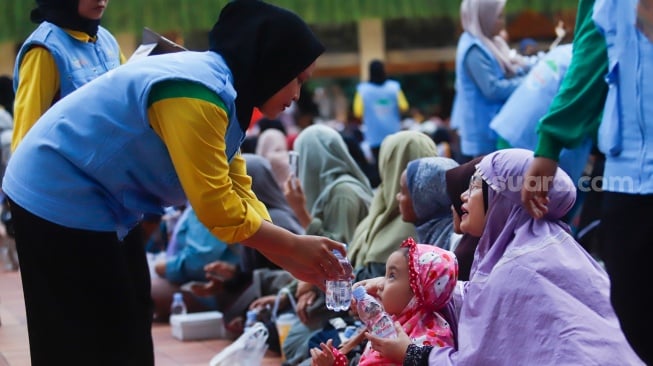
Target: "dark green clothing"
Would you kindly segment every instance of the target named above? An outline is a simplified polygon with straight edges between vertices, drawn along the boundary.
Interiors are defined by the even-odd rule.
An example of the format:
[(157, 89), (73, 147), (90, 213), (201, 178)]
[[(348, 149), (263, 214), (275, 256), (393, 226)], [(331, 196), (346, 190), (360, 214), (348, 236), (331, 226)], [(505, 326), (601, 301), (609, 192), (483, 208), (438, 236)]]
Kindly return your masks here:
[(580, 0), (577, 16), (572, 61), (560, 88), (551, 105), (547, 114), (540, 120), (537, 130), (539, 137), (535, 155), (552, 159), (557, 161), (562, 148), (573, 148), (580, 145), (589, 135), (596, 139), (608, 88), (603, 76), (607, 75), (608, 65), (607, 48), (605, 38), (599, 31), (592, 19), (594, 0)]
[(512, 145), (507, 140), (500, 136), (497, 136), (497, 144), (496, 146), (497, 150), (507, 149), (512, 148)]

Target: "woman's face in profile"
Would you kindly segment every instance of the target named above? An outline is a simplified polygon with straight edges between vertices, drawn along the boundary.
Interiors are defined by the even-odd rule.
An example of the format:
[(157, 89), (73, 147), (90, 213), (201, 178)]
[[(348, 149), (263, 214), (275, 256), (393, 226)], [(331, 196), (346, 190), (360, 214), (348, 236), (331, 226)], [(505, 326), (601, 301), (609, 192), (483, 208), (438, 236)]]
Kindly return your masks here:
[(476, 237), (480, 237), (484, 230), (486, 219), (484, 203), (483, 197), (482, 180), (481, 176), (476, 172), (471, 178), (468, 190), (467, 190), (461, 194), (463, 216), (461, 216), (460, 228), (463, 233), (466, 233)]
[(314, 62), (310, 65), (295, 78), (277, 92), (260, 106), (259, 109), (264, 116), (271, 119), (275, 119), (287, 108), (291, 105), (293, 101), (297, 101), (299, 97), (301, 86), (305, 82), (311, 77), (317, 64)]
[(417, 217), (414, 211), (412, 200), (407, 184), (407, 174), (405, 169), (401, 175), (400, 182), (400, 191), (397, 193), (396, 198), (398, 202), (398, 207), (403, 221), (413, 223), (417, 221)]

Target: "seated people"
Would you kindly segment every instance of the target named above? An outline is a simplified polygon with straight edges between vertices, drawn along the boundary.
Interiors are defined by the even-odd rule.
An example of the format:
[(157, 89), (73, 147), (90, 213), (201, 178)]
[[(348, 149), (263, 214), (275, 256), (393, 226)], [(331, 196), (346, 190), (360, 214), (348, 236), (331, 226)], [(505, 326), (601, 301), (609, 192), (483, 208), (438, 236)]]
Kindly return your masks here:
[(435, 143), (425, 134), (415, 131), (400, 131), (385, 138), (381, 145), (379, 153), (379, 171), (381, 178), (381, 182), (374, 193), (374, 197), (367, 216), (357, 227), (348, 249), (348, 257), (356, 272), (356, 279), (360, 280), (384, 275), (386, 260), (402, 241), (411, 236), (416, 236), (416, 231), (414, 225), (403, 221), (399, 213), (398, 204), (396, 197), (400, 190), (400, 177), (409, 162), (419, 158), (437, 156)]
[(369, 336), (373, 349), (384, 349), (384, 356), (408, 365), (486, 365), (490, 364), (519, 365), (643, 365), (626, 340), (609, 299), (610, 282), (605, 270), (571, 237), (566, 224), (560, 220), (574, 204), (576, 189), (568, 175), (559, 168), (555, 174), (549, 198), (548, 212), (540, 219), (533, 219), (521, 203), (521, 180), (533, 159), (533, 151), (507, 148), (488, 155), (481, 160), (467, 190), (463, 195), (461, 230), (480, 237), (469, 281), (463, 283), (464, 289), (456, 292), (450, 304), (452, 328), (457, 327), (457, 347), (414, 346), (401, 327), (395, 327), (400, 336), (392, 341)]

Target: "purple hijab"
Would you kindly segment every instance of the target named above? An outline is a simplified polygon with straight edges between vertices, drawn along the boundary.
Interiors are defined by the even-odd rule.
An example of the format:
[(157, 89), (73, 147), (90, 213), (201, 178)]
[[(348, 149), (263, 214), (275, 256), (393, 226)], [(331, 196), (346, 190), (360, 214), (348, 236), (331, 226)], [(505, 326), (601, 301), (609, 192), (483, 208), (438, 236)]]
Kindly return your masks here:
[(533, 152), (521, 149), (506, 149), (487, 155), (477, 166), (477, 170), (489, 186), (489, 203), (485, 228), (477, 248), (470, 281), (464, 284), (464, 290), (456, 293), (450, 306), (459, 311), (457, 321), (457, 349), (452, 347), (434, 348), (429, 355), (429, 365), (643, 365), (625, 339), (609, 299), (609, 280), (606, 273), (569, 234), (566, 226), (559, 220), (571, 207), (575, 200), (575, 187), (566, 173), (558, 168), (549, 197), (551, 201), (547, 216), (539, 220), (532, 219), (520, 204), (521, 179), (533, 159)]

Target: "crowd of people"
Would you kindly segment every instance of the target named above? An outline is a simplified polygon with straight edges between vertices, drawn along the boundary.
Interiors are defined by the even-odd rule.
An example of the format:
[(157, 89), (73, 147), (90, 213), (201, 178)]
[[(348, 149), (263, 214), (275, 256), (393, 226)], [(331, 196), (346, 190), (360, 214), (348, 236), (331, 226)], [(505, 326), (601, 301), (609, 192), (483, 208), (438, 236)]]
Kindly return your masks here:
[[(150, 56), (127, 63), (114, 36), (100, 24), (108, 0), (39, 0), (29, 18), (39, 25), (18, 50), (13, 77), (1, 80), (0, 135), (2, 150), (3, 238), (15, 243), (25, 299), (32, 365), (62, 360), (76, 364), (101, 357), (109, 363), (153, 365), (152, 321), (168, 321), (173, 294), (181, 291), (189, 312), (220, 310), (233, 337), (243, 332), (247, 310), (257, 310), (270, 331), (270, 348), (283, 354), (286, 365), (510, 365), (517, 364), (632, 365), (653, 364), (650, 303), (639, 287), (650, 277), (645, 262), (653, 252), (648, 217), (653, 207), (653, 108), (645, 102), (653, 91), (645, 81), (653, 71), (652, 4), (647, 0), (579, 0), (573, 42), (535, 51), (536, 42), (523, 42), (521, 52), (511, 48), (505, 37), (505, 0), (462, 0), (459, 11), (462, 30), (456, 51), (456, 92), (450, 119), (403, 122), (411, 107), (400, 83), (388, 76), (382, 59), (369, 62), (369, 80), (361, 80), (351, 101), (351, 121), (323, 120), (315, 91), (307, 85), (325, 48), (306, 23), (293, 12), (258, 0), (235, 0), (225, 5), (209, 35), (209, 50)], [(366, 332), (346, 340), (344, 327), (357, 323), (356, 311), (340, 313), (325, 309), (325, 280), (341, 278), (343, 271), (335, 251), (353, 265), (352, 283), (376, 297), (395, 322), (396, 338), (385, 339)], [(279, 344), (273, 319), (263, 316), (276, 302), (280, 312), (295, 313), (295, 321), (283, 344)], [(595, 219), (595, 246), (581, 242), (578, 222), (588, 222)]]

